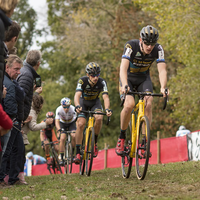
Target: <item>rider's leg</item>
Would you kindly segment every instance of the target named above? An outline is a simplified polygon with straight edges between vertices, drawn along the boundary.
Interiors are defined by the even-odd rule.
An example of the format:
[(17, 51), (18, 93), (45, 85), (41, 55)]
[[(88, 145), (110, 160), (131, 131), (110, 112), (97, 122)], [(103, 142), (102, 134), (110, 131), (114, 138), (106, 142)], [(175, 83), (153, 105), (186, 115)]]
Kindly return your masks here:
[(97, 142), (98, 134), (99, 134), (102, 127), (103, 117), (103, 115), (96, 115), (94, 116), (95, 118), (94, 128), (95, 136), (95, 145)]
[(131, 115), (132, 111), (135, 104), (135, 101), (133, 96), (129, 95), (128, 96), (127, 94), (126, 99), (124, 103), (124, 107), (121, 112), (120, 116), (120, 120), (121, 130), (120, 136), (119, 138), (125, 139), (125, 132), (128, 127), (129, 121), (130, 123)]
[(79, 117), (77, 120), (76, 124), (77, 124), (76, 134), (75, 134), (76, 150), (76, 154), (80, 154), (80, 146), (82, 145), (83, 133), (85, 127), (86, 121), (87, 120), (83, 117)]
[(152, 118), (152, 109), (153, 97), (149, 96), (151, 97), (146, 96), (145, 99), (145, 115), (148, 117), (150, 126), (151, 126)]
[(61, 159), (62, 161), (64, 158), (65, 144), (66, 138), (66, 134), (62, 133), (61, 132), (60, 141), (59, 148)]
[(120, 124), (121, 128), (120, 135), (118, 139), (118, 140), (115, 150), (118, 155), (122, 155), (124, 150), (124, 146), (125, 138), (126, 129), (127, 129), (131, 118), (131, 114), (134, 106), (135, 104), (134, 97), (129, 95), (127, 95), (124, 103), (124, 107), (121, 112), (120, 117)]

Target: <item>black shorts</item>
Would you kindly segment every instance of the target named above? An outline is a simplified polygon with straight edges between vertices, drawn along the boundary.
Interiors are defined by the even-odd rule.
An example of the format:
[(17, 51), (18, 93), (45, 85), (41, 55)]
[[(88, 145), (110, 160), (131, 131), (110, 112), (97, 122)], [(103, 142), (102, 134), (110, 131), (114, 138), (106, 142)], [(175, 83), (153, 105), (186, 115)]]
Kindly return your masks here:
[[(153, 93), (153, 87), (151, 79), (149, 75), (144, 75), (146, 76), (138, 76), (132, 77), (128, 77), (128, 86), (129, 86), (131, 91), (134, 91), (135, 90), (139, 92), (144, 92), (148, 91), (152, 93)], [(120, 82), (120, 88), (121, 86), (121, 80)], [(132, 96), (134, 96), (133, 94)]]
[[(82, 108), (82, 110), (86, 111), (90, 110), (91, 111), (102, 111), (103, 113), (103, 110), (100, 99), (90, 100), (85, 100), (82, 98), (80, 98), (80, 105)], [(78, 117), (82, 117), (87, 118), (87, 114), (81, 112), (78, 116)]]
[(68, 124), (60, 122), (60, 128), (65, 130), (66, 131), (71, 131), (76, 130), (76, 124), (74, 120), (73, 122)]

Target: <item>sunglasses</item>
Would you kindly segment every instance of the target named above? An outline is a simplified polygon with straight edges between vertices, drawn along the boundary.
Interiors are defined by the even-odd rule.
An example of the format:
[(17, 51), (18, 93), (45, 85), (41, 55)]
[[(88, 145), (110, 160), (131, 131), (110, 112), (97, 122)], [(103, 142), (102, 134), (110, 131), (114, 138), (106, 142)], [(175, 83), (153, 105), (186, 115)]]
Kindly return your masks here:
[(149, 45), (153, 46), (157, 43), (151, 43), (144, 41), (143, 41), (145, 45), (149, 46)]
[(99, 77), (100, 76), (100, 72), (99, 74), (94, 74), (90, 76), (94, 77)]
[(63, 106), (64, 109), (67, 108), (71, 107), (69, 106)]

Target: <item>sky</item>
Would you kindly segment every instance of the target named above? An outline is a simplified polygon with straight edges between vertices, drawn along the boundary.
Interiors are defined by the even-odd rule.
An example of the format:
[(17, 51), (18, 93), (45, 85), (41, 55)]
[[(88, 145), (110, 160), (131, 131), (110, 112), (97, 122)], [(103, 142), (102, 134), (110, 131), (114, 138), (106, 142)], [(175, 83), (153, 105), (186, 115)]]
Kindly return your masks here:
[[(37, 12), (38, 18), (38, 22), (36, 26), (36, 28), (40, 28), (47, 27), (47, 5), (46, 0), (28, 0), (29, 3), (32, 8)], [(36, 44), (36, 40), (41, 41), (39, 42), (44, 42), (48, 40), (50, 40), (53, 38), (50, 36), (46, 36), (48, 37), (39, 37), (34, 39), (34, 43), (32, 47), (30, 48), (33, 49), (38, 48), (38, 46)]]

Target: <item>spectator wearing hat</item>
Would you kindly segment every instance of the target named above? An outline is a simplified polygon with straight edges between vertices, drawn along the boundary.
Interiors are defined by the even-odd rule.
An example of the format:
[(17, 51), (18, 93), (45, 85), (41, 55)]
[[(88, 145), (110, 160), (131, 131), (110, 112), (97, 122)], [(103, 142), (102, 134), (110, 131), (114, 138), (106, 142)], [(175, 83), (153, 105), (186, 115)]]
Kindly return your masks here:
[(187, 129), (186, 128), (185, 126), (181, 125), (176, 133), (176, 137), (183, 136), (189, 134), (191, 131)]
[(31, 160), (32, 160), (32, 164), (35, 165), (42, 164), (46, 163), (46, 159), (44, 157), (34, 154), (32, 153), (34, 152), (31, 152), (27, 153), (26, 157)]

